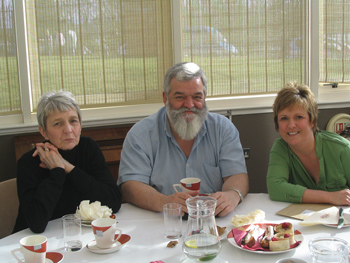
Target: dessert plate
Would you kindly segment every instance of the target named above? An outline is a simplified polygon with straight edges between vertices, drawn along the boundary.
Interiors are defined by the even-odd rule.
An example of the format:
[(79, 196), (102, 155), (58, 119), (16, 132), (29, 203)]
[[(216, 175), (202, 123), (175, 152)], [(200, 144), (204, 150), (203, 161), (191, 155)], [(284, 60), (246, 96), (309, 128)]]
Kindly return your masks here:
[(119, 251), (131, 238), (129, 235), (123, 234), (122, 235), (119, 240), (115, 243), (113, 245), (111, 248), (107, 248), (105, 249), (97, 247), (95, 239), (87, 244), (86, 246), (88, 250), (94, 253), (103, 254), (111, 253)]
[[(296, 247), (281, 251), (277, 251), (255, 250), (250, 250), (242, 247), (236, 243), (233, 233), (233, 231), (230, 231), (227, 236), (227, 238), (230, 244), (237, 248), (248, 252), (260, 254), (277, 254), (293, 251), (298, 247), (299, 247), (304, 238), (302, 233), (298, 234), (295, 234), (294, 237), (297, 242), (300, 241), (300, 244), (297, 246)], [(260, 224), (255, 224), (253, 225), (257, 225), (261, 228), (266, 228), (267, 225), (275, 225), (277, 224), (262, 223), (258, 223)], [(242, 227), (246, 229), (251, 225), (246, 225)]]

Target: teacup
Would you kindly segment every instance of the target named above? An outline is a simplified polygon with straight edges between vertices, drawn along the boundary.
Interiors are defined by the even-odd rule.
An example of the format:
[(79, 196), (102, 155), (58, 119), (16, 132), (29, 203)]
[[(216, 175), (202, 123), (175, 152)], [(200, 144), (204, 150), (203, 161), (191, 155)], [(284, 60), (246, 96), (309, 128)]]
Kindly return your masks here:
[(102, 248), (111, 248), (119, 239), (122, 235), (122, 230), (116, 227), (116, 220), (112, 218), (101, 218), (95, 220), (91, 223), (97, 247)]
[[(33, 236), (29, 236), (22, 238), (19, 242), (21, 247), (17, 249), (12, 250), (11, 252), (16, 259), (20, 262), (24, 263), (45, 263), (46, 259), (47, 243), (47, 239), (45, 236), (41, 235), (31, 235)], [(24, 254), (22, 258), (18, 257), (17, 256), (18, 253)], [(24, 256), (24, 260), (23, 262), (23, 258)]]
[[(189, 178), (184, 178), (180, 180), (180, 184), (173, 184), (173, 186), (176, 192), (183, 191), (181, 192), (197, 191), (200, 189), (200, 185), (201, 181), (199, 178), (195, 178), (187, 177)], [(177, 189), (178, 188), (180, 189)]]

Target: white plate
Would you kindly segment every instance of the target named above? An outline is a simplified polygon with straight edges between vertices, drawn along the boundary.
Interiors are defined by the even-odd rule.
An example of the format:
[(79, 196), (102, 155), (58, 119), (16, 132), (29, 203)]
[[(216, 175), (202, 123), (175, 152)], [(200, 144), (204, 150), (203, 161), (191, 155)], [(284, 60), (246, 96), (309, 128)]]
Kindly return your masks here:
[(122, 235), (118, 241), (110, 248), (104, 249), (97, 247), (95, 239), (87, 244), (86, 246), (88, 250), (94, 253), (103, 254), (111, 253), (119, 251), (131, 238), (129, 235), (123, 234)]
[(219, 236), (220, 240), (220, 241), (226, 238), (228, 234), (228, 229), (226, 228), (223, 233), (223, 234)]
[[(230, 244), (237, 248), (248, 252), (260, 254), (277, 254), (293, 251), (298, 247), (302, 244), (301, 243), (296, 247), (287, 250), (279, 251), (271, 251), (255, 250), (251, 250), (243, 248), (237, 244), (234, 238), (233, 237), (232, 232), (231, 230), (227, 236), (227, 238)], [(294, 235), (294, 237), (297, 242), (300, 241), (302, 242), (304, 239), (303, 234), (296, 234), (298, 235)], [(276, 224), (260, 223), (258, 224), (253, 224), (256, 225), (274, 225)], [(242, 227), (249, 227), (249, 225), (245, 226)]]
[(91, 227), (92, 220), (81, 220), (81, 225), (87, 227)]
[[(328, 227), (337, 228), (337, 224), (323, 224), (323, 225)], [(350, 227), (350, 224), (344, 224), (342, 228), (345, 228)]]

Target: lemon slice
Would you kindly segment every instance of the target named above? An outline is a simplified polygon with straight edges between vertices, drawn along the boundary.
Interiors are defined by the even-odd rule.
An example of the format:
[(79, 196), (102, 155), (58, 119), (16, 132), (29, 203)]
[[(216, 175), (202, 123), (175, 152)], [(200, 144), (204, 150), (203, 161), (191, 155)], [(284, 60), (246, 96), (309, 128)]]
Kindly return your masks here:
[(185, 245), (191, 248), (198, 248), (197, 245), (197, 243), (195, 239), (191, 239), (187, 241), (186, 240)]

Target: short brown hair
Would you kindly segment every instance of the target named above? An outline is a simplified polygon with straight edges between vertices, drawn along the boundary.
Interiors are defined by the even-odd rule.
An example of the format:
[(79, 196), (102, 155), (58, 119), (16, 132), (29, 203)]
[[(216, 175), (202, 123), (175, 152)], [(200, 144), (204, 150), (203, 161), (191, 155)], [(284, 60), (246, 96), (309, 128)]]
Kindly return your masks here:
[(308, 86), (303, 84), (299, 84), (296, 82), (292, 82), (285, 85), (278, 93), (273, 105), (273, 114), (276, 132), (279, 130), (278, 121), (278, 113), (286, 108), (295, 106), (296, 105), (300, 106), (307, 111), (310, 119), (310, 122), (314, 125), (313, 129), (314, 133), (320, 130), (317, 125), (318, 113), (318, 108), (316, 100), (314, 95)]

